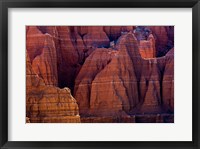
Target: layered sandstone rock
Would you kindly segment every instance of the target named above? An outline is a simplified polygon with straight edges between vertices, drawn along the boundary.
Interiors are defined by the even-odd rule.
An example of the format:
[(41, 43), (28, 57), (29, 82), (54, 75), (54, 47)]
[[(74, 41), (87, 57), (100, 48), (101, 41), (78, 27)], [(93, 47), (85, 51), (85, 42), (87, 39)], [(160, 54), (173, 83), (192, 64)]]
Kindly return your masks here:
[[(77, 80), (85, 80), (82, 82), (80, 81), (76, 82), (76, 90), (75, 95), (79, 101), (79, 105), (80, 109), (82, 115), (92, 114), (96, 116), (115, 115), (119, 115), (124, 116), (128, 114), (160, 113), (168, 112), (168, 108), (172, 110), (173, 100), (172, 96), (173, 92), (172, 84), (169, 84), (168, 81), (173, 82), (173, 71), (171, 66), (173, 66), (173, 56), (170, 57), (170, 62), (168, 56), (157, 59), (150, 59), (146, 60), (142, 59), (139, 52), (139, 48), (137, 40), (131, 32), (127, 34), (123, 35), (118, 39), (117, 47), (118, 50), (114, 55), (104, 67), (100, 69), (96, 66), (95, 60), (92, 55), (88, 57), (89, 63), (84, 63), (83, 68), (84, 71), (80, 71), (77, 77)], [(97, 63), (101, 64), (106, 61), (101, 58)], [(163, 98), (163, 93), (169, 95)], [(87, 107), (87, 110), (83, 110), (81, 109)], [(168, 83), (167, 87), (164, 87), (166, 83)], [(92, 73), (92, 76), (87, 75)], [(80, 88), (82, 90), (77, 92)]]
[(121, 26), (104, 26), (104, 30), (108, 36), (111, 41), (116, 40), (121, 36), (121, 32), (122, 30)]
[(104, 26), (104, 28), (103, 26), (104, 30), (109, 38), (111, 42), (112, 41), (116, 41), (122, 34), (126, 32), (133, 31), (135, 28), (135, 26)]
[(69, 86), (72, 90), (76, 73), (80, 66), (79, 63), (79, 58), (78, 51), (74, 46), (73, 42), (73, 38), (71, 36), (71, 32), (70, 27), (62, 26), (58, 26), (57, 28), (59, 40), (59, 45), (57, 46), (58, 60), (58, 70), (59, 86), (62, 87)]
[(152, 58), (156, 57), (156, 53), (155, 40), (152, 34), (150, 34), (147, 40), (140, 40), (139, 43), (139, 48), (140, 54), (142, 58)]
[(174, 45), (174, 41), (173, 43), (174, 37), (174, 28), (173, 26), (169, 27), (165, 26), (149, 26), (149, 27), (153, 34), (155, 38), (156, 42), (157, 56), (164, 56)]
[(52, 37), (57, 38), (58, 38), (58, 36), (57, 27), (55, 26), (37, 26), (37, 27), (43, 34), (47, 33), (51, 35)]
[(84, 41), (85, 45), (89, 48), (91, 47), (98, 48), (105, 47), (109, 47), (110, 42), (109, 39), (106, 34), (103, 30), (103, 27), (101, 26), (90, 26), (92, 27), (88, 27), (88, 31), (86, 35), (83, 36)]
[(174, 111), (174, 48), (173, 48), (166, 54), (165, 59), (166, 57), (166, 63), (164, 72), (163, 76), (162, 85), (162, 97), (164, 105), (166, 105), (167, 106), (169, 111)]
[(137, 26), (133, 32), (134, 32), (134, 34), (138, 41), (143, 40), (147, 40), (148, 36), (152, 33), (151, 32), (150, 28), (149, 28), (145, 26)]
[(136, 60), (139, 55), (138, 51), (134, 49), (137, 45), (137, 41), (136, 41), (128, 35), (127, 36), (122, 38), (118, 44), (119, 44), (119, 50), (120, 48), (118, 55), (112, 58), (111, 62), (98, 74), (96, 76), (92, 84), (90, 104), (91, 110), (99, 112), (96, 114), (114, 114), (118, 112), (122, 113), (122, 111), (128, 112), (129, 111), (138, 104), (139, 100), (138, 100), (137, 77), (134, 71), (136, 71), (135, 70), (131, 57), (135, 57), (136, 58)]
[(166, 26), (153, 26), (149, 27), (153, 33), (156, 37), (157, 42), (156, 40), (157, 45), (156, 45), (158, 49), (160, 49), (164, 47), (166, 44), (167, 46), (168, 38), (167, 31), (165, 27)]
[[(27, 63), (27, 117), (29, 117), (31, 122), (80, 122), (79, 111), (81, 115), (83, 122), (132, 122), (153, 121), (158, 122), (171, 121), (172, 117), (167, 114), (173, 114), (174, 108), (174, 49), (168, 50), (173, 46), (174, 34), (173, 36), (174, 27), (164, 27), (155, 26), (145, 27), (123, 26), (29, 26), (26, 27), (27, 33), (27, 54), (30, 58)], [(68, 88), (60, 89), (57, 87), (69, 87), (72, 91), (74, 98), (72, 96)], [(158, 58), (156, 56), (163, 56)]]
[(75, 85), (74, 94), (80, 107), (83, 107), (80, 109), (80, 113), (88, 113), (88, 111), (90, 107), (90, 100), (91, 88), (91, 84), (96, 75), (110, 62), (113, 56), (117, 54), (116, 52), (111, 49), (101, 48), (97, 48), (99, 49), (95, 49), (95, 51), (87, 58), (78, 75), (76, 78)]
[[(51, 49), (48, 51), (52, 52), (49, 54), (55, 58), (52, 62), (56, 67), (57, 73), (56, 72), (57, 78), (57, 83), (52, 85), (54, 85), (62, 87), (68, 86), (71, 88), (73, 88), (74, 79), (77, 72), (80, 68), (80, 63), (83, 63), (84, 57), (84, 51), (85, 47), (81, 38), (79, 34), (75, 31), (74, 27), (59, 26), (39, 26), (35, 27), (28, 27), (27, 38), (27, 44), (28, 52), (30, 56), (31, 59), (35, 58), (34, 54), (34, 50), (39, 51), (38, 49), (46, 48)], [(43, 45), (37, 42), (36, 43), (37, 38), (36, 36), (41, 36), (42, 41), (46, 38), (42, 36), (48, 36), (46, 37), (51, 38), (51, 41), (48, 40), (47, 44), (52, 44), (51, 46), (47, 45)], [(35, 68), (32, 69), (37, 68), (38, 63), (38, 59), (37, 62), (34, 67)], [(33, 48), (29, 48), (32, 44)], [(35, 32), (31, 31), (34, 30), (31, 28), (34, 28)], [(36, 37), (36, 39), (33, 39), (33, 36)], [(51, 72), (48, 72), (49, 75), (51, 75)], [(50, 56), (44, 55), (48, 58)], [(52, 48), (53, 46), (54, 50), (51, 50)], [(41, 39), (39, 38), (38, 38), (39, 41)]]
[(65, 123), (70, 122), (75, 123), (80, 122), (80, 118), (79, 113), (78, 106), (75, 99), (74, 99), (70, 93), (70, 91), (68, 88), (60, 89), (56, 87), (52, 86), (46, 86), (44, 82), (32, 69), (31, 63), (30, 63), (28, 55), (27, 54), (26, 61), (26, 112), (26, 116), (30, 118), (30, 122), (33, 123), (37, 123), (41, 122), (48, 123)]
[(77, 26), (76, 29), (77, 27), (77, 31), (82, 38), (84, 35), (88, 33), (88, 28), (90, 27), (86, 26)]
[(138, 108), (140, 109), (133, 109), (134, 113), (160, 113), (164, 112), (161, 106), (162, 106), (161, 89), (162, 88), (160, 83), (162, 80), (162, 76), (160, 70), (158, 66), (158, 60), (156, 59), (148, 59), (150, 60), (146, 60), (142, 61), (142, 70), (140, 82), (140, 91), (141, 107)]
[(44, 34), (39, 31), (37, 27), (29, 27), (26, 38), (26, 42), (27, 42), (26, 46), (28, 54), (29, 55), (32, 66), (32, 68), (44, 81), (46, 85), (53, 85), (57, 86), (58, 84), (58, 78), (57, 73), (58, 75), (57, 68), (57, 56), (56, 49), (53, 38), (48, 34)]

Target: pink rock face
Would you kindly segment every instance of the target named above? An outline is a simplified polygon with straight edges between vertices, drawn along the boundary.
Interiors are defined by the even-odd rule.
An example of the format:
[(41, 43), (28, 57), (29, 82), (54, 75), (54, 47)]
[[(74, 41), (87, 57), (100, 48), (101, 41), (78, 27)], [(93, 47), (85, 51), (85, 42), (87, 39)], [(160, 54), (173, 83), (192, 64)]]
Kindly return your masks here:
[(30, 55), (30, 60), (32, 64), (32, 68), (39, 76), (39, 77), (43, 78), (44, 81), (46, 85), (53, 85), (57, 86), (58, 85), (57, 66), (57, 56), (56, 49), (53, 38), (47, 34), (43, 34), (36, 28), (38, 27), (29, 27), (27, 34), (27, 42), (26, 46), (29, 57)]
[(32, 67), (28, 56), (27, 54), (26, 63), (26, 120), (27, 122), (36, 123), (68, 123), (70, 122), (75, 123), (80, 122), (80, 118), (79, 113), (78, 106), (75, 99), (74, 99), (70, 93), (70, 91), (68, 88), (62, 89), (60, 89), (54, 86), (46, 86), (43, 79), (42, 79), (37, 75), (35, 73), (32, 69)]

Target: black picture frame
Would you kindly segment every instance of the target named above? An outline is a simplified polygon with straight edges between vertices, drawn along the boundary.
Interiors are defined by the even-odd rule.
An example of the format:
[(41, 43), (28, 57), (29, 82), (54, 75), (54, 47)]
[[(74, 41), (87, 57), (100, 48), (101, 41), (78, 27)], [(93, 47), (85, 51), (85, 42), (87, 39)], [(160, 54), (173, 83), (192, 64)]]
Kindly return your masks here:
[[(29, 0), (0, 0), (0, 66), (0, 145), (2, 149), (8, 149), (15, 148), (17, 149), (26, 148), (30, 149), (35, 148), (50, 148), (54, 149), (59, 148), (118, 148), (151, 149), (195, 149), (200, 148), (200, 125), (199, 127), (200, 121), (200, 104), (199, 99), (198, 88), (200, 84), (199, 76), (200, 72), (199, 66), (200, 58), (199, 46), (200, 40), (199, 36), (200, 34), (199, 30), (200, 28), (200, 2), (197, 0), (94, 0)], [(8, 141), (8, 92), (9, 88), (8, 83), (8, 39), (8, 8), (55, 8), (63, 8), (127, 8), (192, 8), (192, 26), (193, 28), (192, 57), (192, 107), (193, 105), (192, 112), (192, 141), (177, 141), (170, 142), (164, 141), (160, 142), (154, 141), (156, 142), (139, 142), (135, 141), (131, 142), (126, 141), (120, 142), (104, 142), (100, 141), (96, 142), (90, 142), (89, 140), (85, 142), (43, 142), (37, 142), (33, 141), (29, 142), (13, 141)]]

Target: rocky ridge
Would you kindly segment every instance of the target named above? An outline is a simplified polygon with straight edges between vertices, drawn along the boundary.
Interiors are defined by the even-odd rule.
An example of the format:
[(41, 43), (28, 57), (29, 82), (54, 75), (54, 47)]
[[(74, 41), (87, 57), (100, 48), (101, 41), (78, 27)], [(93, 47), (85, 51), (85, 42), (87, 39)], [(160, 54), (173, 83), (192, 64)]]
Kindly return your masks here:
[[(127, 122), (154, 121), (159, 122), (168, 121), (173, 122), (172, 116), (174, 111), (174, 70), (173, 27), (161, 27), (116, 26), (28, 26), (26, 35), (27, 43), (27, 54), (30, 62), (27, 62), (27, 66), (31, 71), (27, 73), (27, 80), (30, 79), (30, 72), (34, 74), (34, 79), (42, 83), (38, 85), (27, 85), (27, 116), (31, 122), (80, 122), (79, 112), (83, 123), (84, 122)], [(137, 115), (142, 115), (139, 117), (134, 117)], [(64, 86), (69, 88), (62, 89)], [(151, 119), (148, 120), (148, 114)], [(69, 87), (72, 92), (70, 94)], [(151, 114), (155, 115), (152, 118)]]

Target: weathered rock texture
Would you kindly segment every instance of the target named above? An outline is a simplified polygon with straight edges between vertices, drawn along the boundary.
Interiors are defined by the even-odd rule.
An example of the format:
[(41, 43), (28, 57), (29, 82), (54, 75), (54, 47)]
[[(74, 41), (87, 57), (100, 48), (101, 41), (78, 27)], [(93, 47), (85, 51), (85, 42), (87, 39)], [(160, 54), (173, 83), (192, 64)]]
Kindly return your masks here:
[(32, 68), (35, 72), (37, 74), (43, 79), (46, 85), (53, 85), (57, 86), (58, 85), (57, 66), (57, 57), (55, 45), (52, 37), (47, 34), (43, 34), (36, 28), (38, 27), (29, 27), (28, 31), (27, 32), (27, 37), (26, 42), (27, 42), (26, 46), (28, 54), (29, 55), (32, 66)]
[[(174, 26), (27, 26), (26, 30), (27, 50), (27, 54), (30, 59), (27, 63), (27, 117), (29, 117), (31, 122), (80, 122), (79, 111), (80, 113), (82, 122), (173, 122), (174, 102), (174, 34)], [(69, 89), (63, 87), (69, 87), (75, 99), (71, 95)]]
[(79, 110), (83, 111), (83, 113), (87, 113), (90, 107), (90, 106), (91, 86), (92, 82), (97, 74), (110, 62), (112, 57), (115, 55), (116, 55), (117, 51), (113, 51), (112, 49), (99, 48), (101, 49), (95, 49), (95, 51), (87, 58), (78, 75), (76, 78), (75, 87), (75, 91), (74, 95), (78, 102), (80, 107), (83, 107)]
[(134, 114), (155, 113), (173, 113), (173, 75), (174, 71), (173, 66), (173, 51), (171, 51), (165, 56), (161, 58), (156, 58), (145, 60), (140, 56), (138, 44), (137, 40), (132, 33), (128, 33), (128, 34), (121, 36), (117, 44), (118, 51), (113, 51), (113, 55), (110, 55), (111, 51), (103, 49), (98, 49), (89, 56), (80, 71), (76, 79), (75, 90), (75, 96), (80, 107), (80, 114), (84, 116), (93, 115), (91, 116), (120, 115), (122, 116)]
[(157, 51), (156, 55), (159, 56), (164, 56), (169, 50), (170, 49), (174, 47), (174, 26), (151, 26), (149, 27), (151, 31), (155, 37), (156, 43), (156, 47)]
[(80, 118), (79, 113), (78, 106), (75, 99), (72, 96), (69, 89), (68, 88), (60, 89), (58, 87), (45, 85), (45, 84), (44, 80), (39, 77), (33, 70), (30, 62), (28, 56), (26, 58), (26, 116), (29, 118), (27, 122), (36, 123), (42, 122), (43, 123), (70, 123), (68, 122), (75, 123), (80, 122)]
[(109, 43), (110, 43), (108, 38), (106, 34), (103, 30), (103, 27), (101, 26), (90, 26), (92, 27), (88, 27), (88, 31), (86, 35), (83, 37), (84, 41), (84, 43), (85, 43), (87, 47), (109, 47)]
[(122, 34), (126, 32), (133, 31), (135, 28), (135, 26), (104, 26), (104, 30), (105, 32), (108, 36), (111, 41), (116, 41)]
[(139, 43), (139, 48), (140, 54), (142, 58), (152, 58), (156, 57), (156, 53), (155, 40), (153, 35), (151, 34), (150, 34), (147, 40), (140, 40)]

